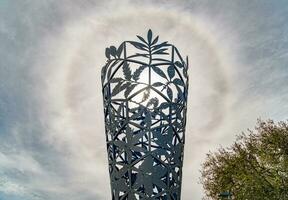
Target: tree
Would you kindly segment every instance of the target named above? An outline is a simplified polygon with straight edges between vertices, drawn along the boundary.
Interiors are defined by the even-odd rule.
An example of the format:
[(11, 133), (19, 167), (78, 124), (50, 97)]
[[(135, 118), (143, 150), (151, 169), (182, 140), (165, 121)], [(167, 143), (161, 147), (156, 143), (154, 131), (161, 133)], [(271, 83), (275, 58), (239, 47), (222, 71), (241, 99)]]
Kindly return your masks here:
[(265, 121), (259, 120), (254, 131), (248, 130), (248, 133), (243, 133), (239, 135), (233, 145), (227, 148), (222, 147), (212, 154), (212, 152), (208, 153), (205, 162), (203, 163), (201, 173), (202, 175), (200, 179), (205, 191), (205, 199), (209, 199), (214, 200), (219, 199), (219, 194), (227, 192), (226, 193), (232, 194), (232, 199), (239, 200), (288, 200), (288, 122), (281, 122), (275, 123), (271, 120)]

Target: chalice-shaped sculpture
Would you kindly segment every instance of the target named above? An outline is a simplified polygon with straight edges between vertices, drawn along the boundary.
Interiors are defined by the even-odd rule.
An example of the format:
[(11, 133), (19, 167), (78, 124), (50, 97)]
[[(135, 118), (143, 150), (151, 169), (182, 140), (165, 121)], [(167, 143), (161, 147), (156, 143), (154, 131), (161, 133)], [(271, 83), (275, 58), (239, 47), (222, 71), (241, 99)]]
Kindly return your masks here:
[(145, 37), (137, 36), (139, 41), (124, 41), (117, 49), (114, 45), (106, 49), (107, 64), (102, 68), (102, 88), (104, 104), (105, 126), (108, 155), (112, 200), (136, 200), (140, 199), (159, 200), (180, 200), (181, 188), (185, 128), (186, 120), (188, 85), (188, 57), (184, 60), (175, 46), (168, 43), (159, 41), (159, 36), (154, 37), (150, 29)]

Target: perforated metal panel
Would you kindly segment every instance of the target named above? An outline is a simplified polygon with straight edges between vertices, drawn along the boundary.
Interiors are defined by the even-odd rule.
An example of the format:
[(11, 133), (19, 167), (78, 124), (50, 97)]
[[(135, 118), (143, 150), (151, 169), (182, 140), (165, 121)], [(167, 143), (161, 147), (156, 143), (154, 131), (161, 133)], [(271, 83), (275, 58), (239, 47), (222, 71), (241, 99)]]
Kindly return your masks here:
[(183, 157), (184, 140), (186, 117), (188, 82), (187, 70), (188, 68), (188, 58), (184, 61), (176, 47), (166, 42), (159, 42), (159, 36), (154, 37), (152, 31), (149, 30), (146, 38), (137, 35), (138, 41), (124, 41), (117, 49), (114, 45), (106, 49), (107, 64), (102, 68), (102, 79), (106, 135), (112, 196), (112, 200), (134, 200), (139, 199), (180, 200)]

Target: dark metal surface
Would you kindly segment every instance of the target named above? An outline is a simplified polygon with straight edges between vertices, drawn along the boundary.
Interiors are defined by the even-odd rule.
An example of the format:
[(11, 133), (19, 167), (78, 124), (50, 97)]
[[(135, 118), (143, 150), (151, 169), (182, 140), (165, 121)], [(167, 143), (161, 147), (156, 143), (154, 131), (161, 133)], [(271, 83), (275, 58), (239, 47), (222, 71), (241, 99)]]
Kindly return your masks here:
[(106, 48), (107, 63), (102, 69), (102, 79), (106, 135), (112, 195), (113, 200), (132, 200), (141, 199), (180, 200), (185, 126), (186, 122), (186, 114), (188, 83), (187, 68), (188, 70), (188, 58), (184, 61), (176, 47), (166, 42), (160, 42), (158, 36), (154, 37), (152, 31), (149, 30), (146, 38), (137, 35), (139, 41), (125, 41), (117, 48), (113, 46)]

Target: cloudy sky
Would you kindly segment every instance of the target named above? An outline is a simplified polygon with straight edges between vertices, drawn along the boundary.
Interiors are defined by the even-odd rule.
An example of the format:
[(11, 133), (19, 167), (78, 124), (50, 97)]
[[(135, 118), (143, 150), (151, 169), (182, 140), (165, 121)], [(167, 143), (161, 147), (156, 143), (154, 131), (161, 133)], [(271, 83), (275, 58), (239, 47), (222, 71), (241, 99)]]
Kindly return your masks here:
[(100, 71), (105, 62), (104, 48), (111, 45), (118, 46), (122, 40), (134, 40), (136, 34), (144, 35), (150, 27), (155, 34), (159, 34), (161, 40), (168, 41), (177, 46), (183, 55), (188, 55), (190, 60), (190, 82), (182, 196), (183, 200), (200, 200), (203, 195), (202, 187), (199, 183), (199, 170), (207, 152), (217, 149), (220, 145), (227, 146), (235, 139), (235, 135), (255, 126), (256, 118), (280, 120), (288, 119), (288, 4), (286, 0), (235, 0), (231, 1), (223, 0), (181, 0), (177, 1), (167, 0), (146, 1), (142, 0), (112, 0), (108, 1), (92, 0), (0, 0), (0, 200), (102, 200), (111, 199), (110, 193), (105, 142), (102, 97), (100, 83)]

